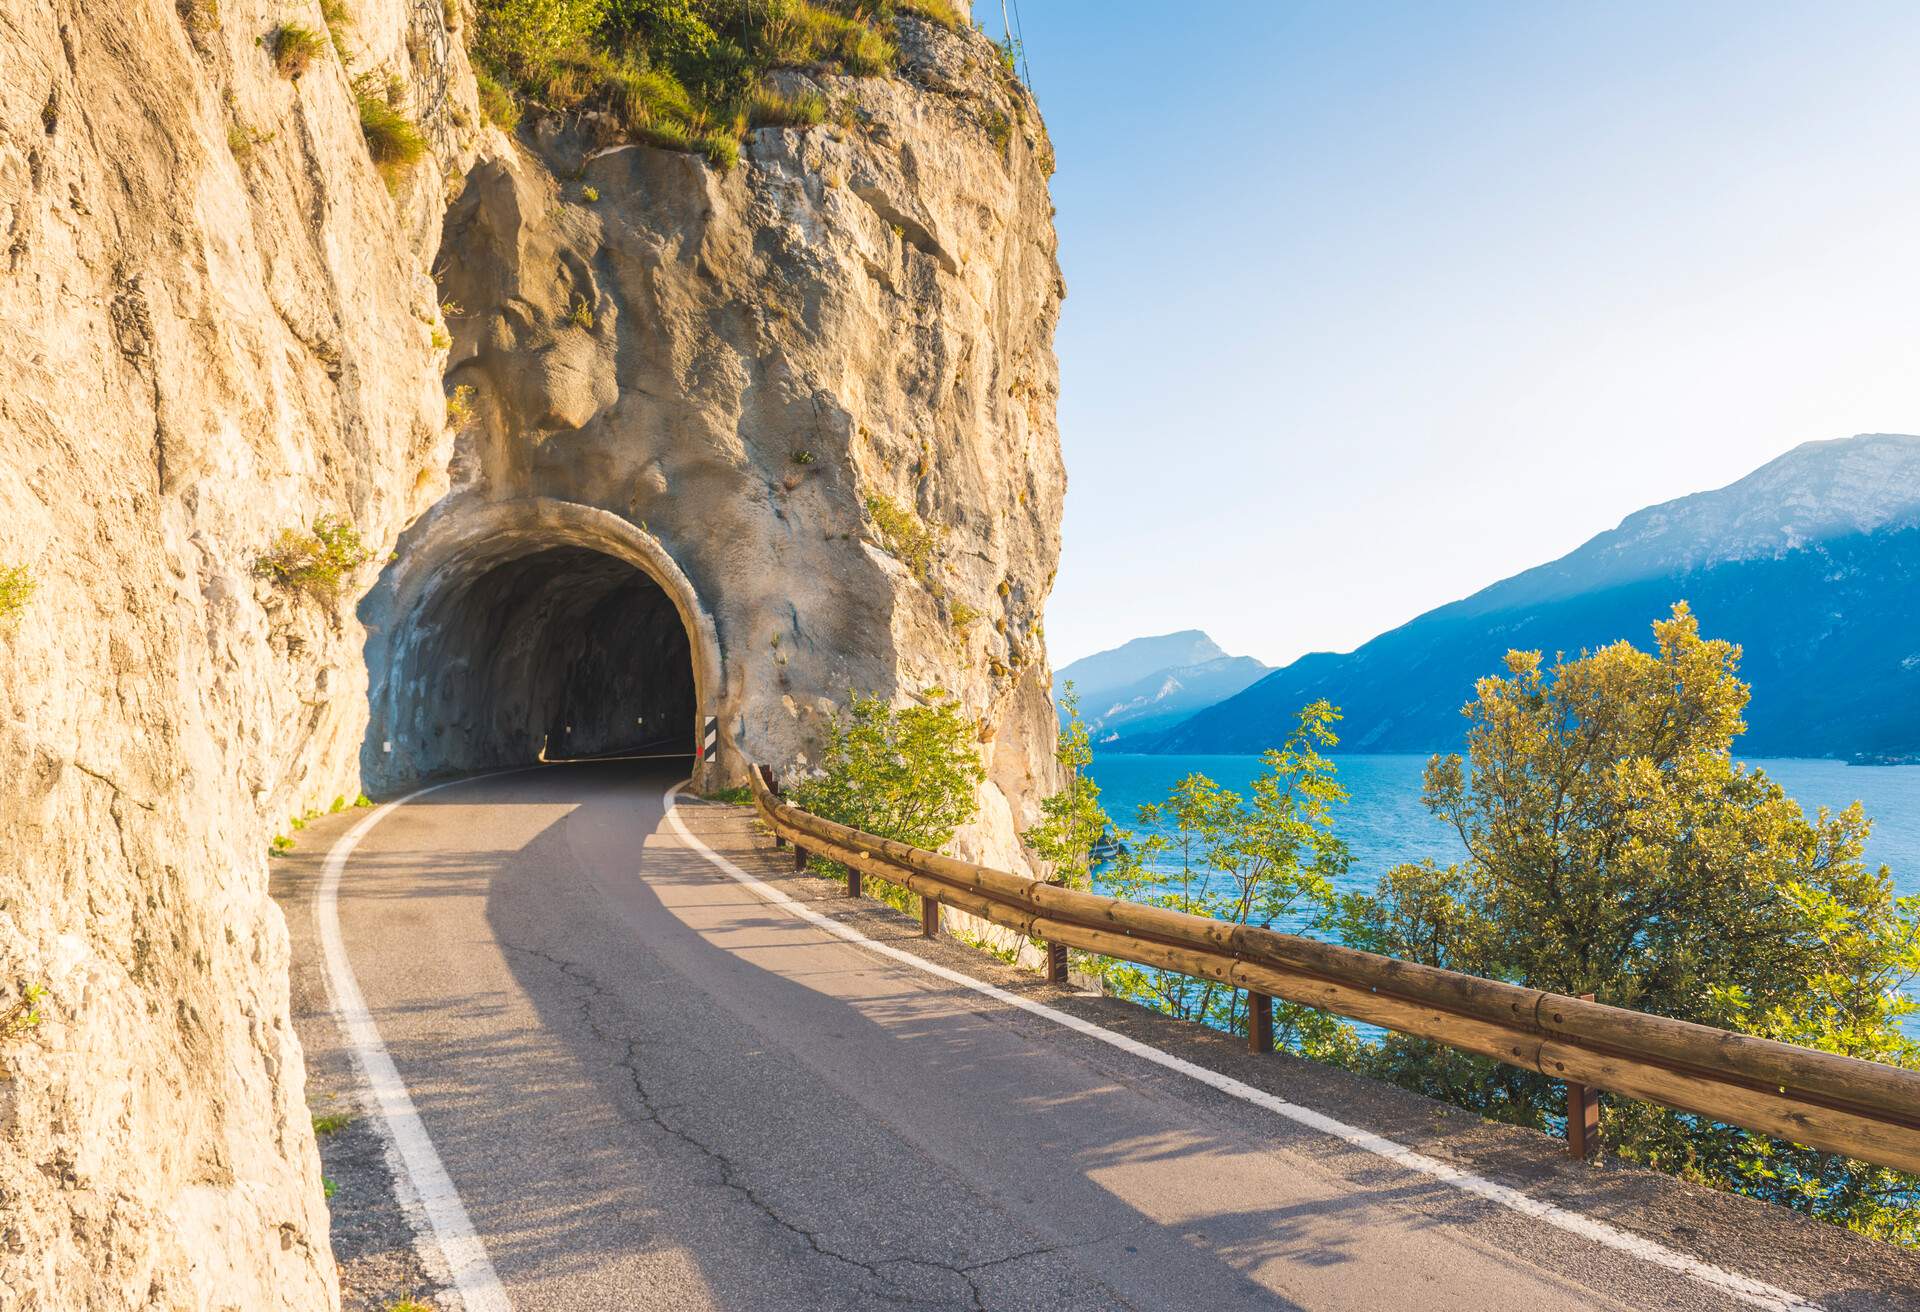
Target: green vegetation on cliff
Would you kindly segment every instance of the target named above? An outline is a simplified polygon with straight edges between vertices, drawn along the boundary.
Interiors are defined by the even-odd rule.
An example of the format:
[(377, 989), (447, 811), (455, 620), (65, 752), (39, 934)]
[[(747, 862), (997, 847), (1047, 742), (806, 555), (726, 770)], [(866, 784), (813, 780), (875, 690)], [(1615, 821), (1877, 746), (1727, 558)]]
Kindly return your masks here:
[(0, 633), (10, 628), (31, 599), (36, 589), (36, 584), (28, 567), (21, 565), (0, 565)]
[(518, 116), (513, 97), (556, 111), (597, 111), (606, 134), (673, 149), (701, 152), (721, 168), (737, 159), (739, 141), (751, 125), (813, 125), (828, 109), (816, 96), (785, 94), (764, 80), (773, 68), (820, 66), (857, 75), (885, 74), (896, 63), (895, 13), (907, 10), (952, 28), (968, 20), (943, 0), (554, 0), (479, 0), (471, 50), (486, 80), (488, 116), (507, 126)]
[(272, 546), (255, 559), (253, 574), (288, 592), (328, 605), (336, 601), (347, 578), (373, 556), (352, 524), (333, 516), (323, 515), (315, 519), (310, 530), (285, 528)]

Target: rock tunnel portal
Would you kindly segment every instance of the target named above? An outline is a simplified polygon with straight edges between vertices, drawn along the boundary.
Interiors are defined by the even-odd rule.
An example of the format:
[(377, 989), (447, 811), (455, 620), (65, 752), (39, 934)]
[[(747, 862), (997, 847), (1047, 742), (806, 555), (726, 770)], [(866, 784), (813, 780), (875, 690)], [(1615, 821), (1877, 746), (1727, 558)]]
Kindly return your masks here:
[(385, 608), (393, 617), (369, 649), (372, 721), (364, 762), (369, 779), (385, 788), (430, 777), (554, 760), (633, 753), (692, 754), (714, 659), (710, 627), (680, 572), (651, 541), (630, 540), (640, 531), (620, 520), (605, 531), (484, 532), (447, 552), (424, 551), (395, 565)]

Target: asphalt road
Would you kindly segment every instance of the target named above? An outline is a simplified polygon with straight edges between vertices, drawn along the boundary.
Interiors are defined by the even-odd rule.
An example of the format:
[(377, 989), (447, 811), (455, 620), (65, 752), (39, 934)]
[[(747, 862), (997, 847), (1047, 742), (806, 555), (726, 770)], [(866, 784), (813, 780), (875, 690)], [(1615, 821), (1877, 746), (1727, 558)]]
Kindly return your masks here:
[[(1458, 1309), (1719, 1308), (1743, 1306), (1725, 1293), (1500, 1207), (832, 936), (727, 878), (663, 824), (663, 793), (674, 775), (644, 763), (598, 763), (468, 781), (394, 810), (359, 845), (341, 883), (339, 912), (348, 957), (380, 1032), (515, 1309), (533, 1309), (1158, 1308)], [(718, 807), (687, 808), (696, 830)]]

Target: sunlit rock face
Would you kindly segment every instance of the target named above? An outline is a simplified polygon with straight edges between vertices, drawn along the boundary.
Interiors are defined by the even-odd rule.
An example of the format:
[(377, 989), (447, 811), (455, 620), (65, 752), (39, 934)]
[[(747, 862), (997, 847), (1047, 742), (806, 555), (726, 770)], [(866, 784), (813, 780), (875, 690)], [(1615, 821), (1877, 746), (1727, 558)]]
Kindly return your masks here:
[[(979, 718), (991, 782), (962, 852), (1019, 868), (1018, 835), (1051, 777), (1052, 720), (1039, 615), (1055, 563), (1061, 494), (1051, 336), (1060, 295), (1037, 116), (982, 39), (902, 19), (900, 76), (822, 82), (848, 105), (844, 126), (757, 132), (734, 171), (643, 147), (593, 154), (577, 126), (527, 124), (518, 142), (479, 125), (470, 73), (437, 4), (352, 0), (351, 68), (392, 72), (432, 131), (432, 155), (389, 190), (368, 160), (346, 72), (330, 55), (289, 80), (260, 45), (287, 12), (252, 2), (1, 3), (8, 76), (0, 79), (0, 211), (8, 268), (0, 299), (0, 564), (29, 566), (38, 592), (0, 643), (0, 1009), (31, 981), (48, 987), (44, 1025), (0, 1047), (0, 1307), (324, 1309), (338, 1302), (299, 1052), (287, 1019), (285, 930), (266, 894), (269, 840), (300, 813), (431, 774), (531, 759), (545, 745), (584, 755), (718, 723), (725, 748), (708, 781), (736, 780), (749, 756), (789, 770), (815, 758), (824, 720), (852, 688), (900, 696), (951, 688)], [(289, 592), (254, 573), (262, 551), (324, 514), (353, 523), (371, 554), (332, 602)], [(931, 534), (925, 558), (883, 534), (871, 506)], [(472, 421), (449, 424), (447, 392), (474, 387)]]
[[(0, 1305), (9, 1308), (324, 1308), (336, 1301), (327, 1219), (287, 1000), (286, 936), (267, 894), (267, 843), (297, 812), (356, 794), (366, 683), (350, 594), (337, 609), (292, 596), (252, 576), (256, 558), (283, 530), (336, 514), (381, 548), (431, 504), (445, 455), (437, 297), (430, 275), (444, 202), (441, 171), (464, 172), (474, 154), (471, 81), (453, 49), (449, 94), (419, 105), (442, 140), (441, 154), (389, 190), (369, 160), (347, 73), (329, 51), (295, 80), (282, 75), (259, 43), (290, 11), (254, 2), (0, 3), (0, 225), (6, 232), (0, 320), (0, 561), (29, 567), (38, 589), (0, 645), (0, 1009), (30, 981), (48, 988), (43, 1025), (0, 1045)], [(347, 43), (357, 68), (386, 68), (412, 96), (426, 81), (425, 9), (399, 0), (355, 0)]]
[[(720, 173), (693, 155), (602, 144), (593, 120), (531, 124), (519, 147), (478, 161), (448, 211), (436, 273), (455, 337), (446, 383), (474, 409), (455, 441), (448, 494), (413, 528), (362, 614), (375, 628), (369, 775), (384, 784), (505, 760), (474, 737), (555, 751), (567, 724), (552, 704), (502, 706), (511, 673), (446, 679), (447, 660), (515, 662), (531, 640), (607, 664), (590, 641), (533, 607), (484, 644), (433, 636), (474, 622), (460, 607), (497, 608), (481, 587), (453, 599), (435, 581), (566, 541), (660, 575), (697, 665), (697, 721), (716, 720), (724, 750), (708, 783), (738, 782), (748, 758), (788, 770), (816, 760), (825, 721), (854, 689), (905, 697), (946, 688), (978, 718), (991, 781), (963, 852), (1023, 868), (1017, 835), (1052, 776), (1052, 728), (1040, 610), (1057, 558), (1062, 476), (1054, 418), (1053, 330), (1061, 292), (1043, 161), (1048, 148), (1032, 104), (985, 39), (903, 19), (901, 78), (820, 77), (814, 87), (847, 109), (838, 126), (755, 131), (739, 168)], [(646, 711), (600, 717), (647, 740)], [(504, 547), (501, 515), (543, 515), (546, 529), (517, 523)], [(617, 748), (619, 734), (595, 730), (596, 751)], [(902, 539), (927, 534), (924, 560)]]

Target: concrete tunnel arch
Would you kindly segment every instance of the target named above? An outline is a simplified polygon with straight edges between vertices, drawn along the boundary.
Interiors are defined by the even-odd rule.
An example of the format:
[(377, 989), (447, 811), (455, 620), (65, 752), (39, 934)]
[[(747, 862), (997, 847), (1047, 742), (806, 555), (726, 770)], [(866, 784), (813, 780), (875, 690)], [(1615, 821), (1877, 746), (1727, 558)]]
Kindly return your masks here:
[[(546, 739), (547, 756), (591, 755), (623, 747), (612, 721), (577, 740), (559, 737), (561, 707), (576, 695), (584, 661), (595, 662), (589, 681), (602, 695), (620, 694), (626, 709), (652, 707), (672, 733), (670, 751), (696, 752), (705, 720), (716, 717), (723, 683), (722, 652), (714, 622), (685, 572), (653, 534), (612, 511), (553, 498), (531, 497), (448, 508), (410, 534), (361, 609), (368, 630), (369, 722), (361, 769), (369, 789), (388, 791), (427, 778), (533, 763)], [(678, 699), (674, 682), (683, 672), (690, 686), (684, 718), (668, 704)], [(700, 761), (695, 782), (706, 787), (706, 775), (720, 763)], [(634, 739), (648, 737), (644, 723), (633, 726)]]

